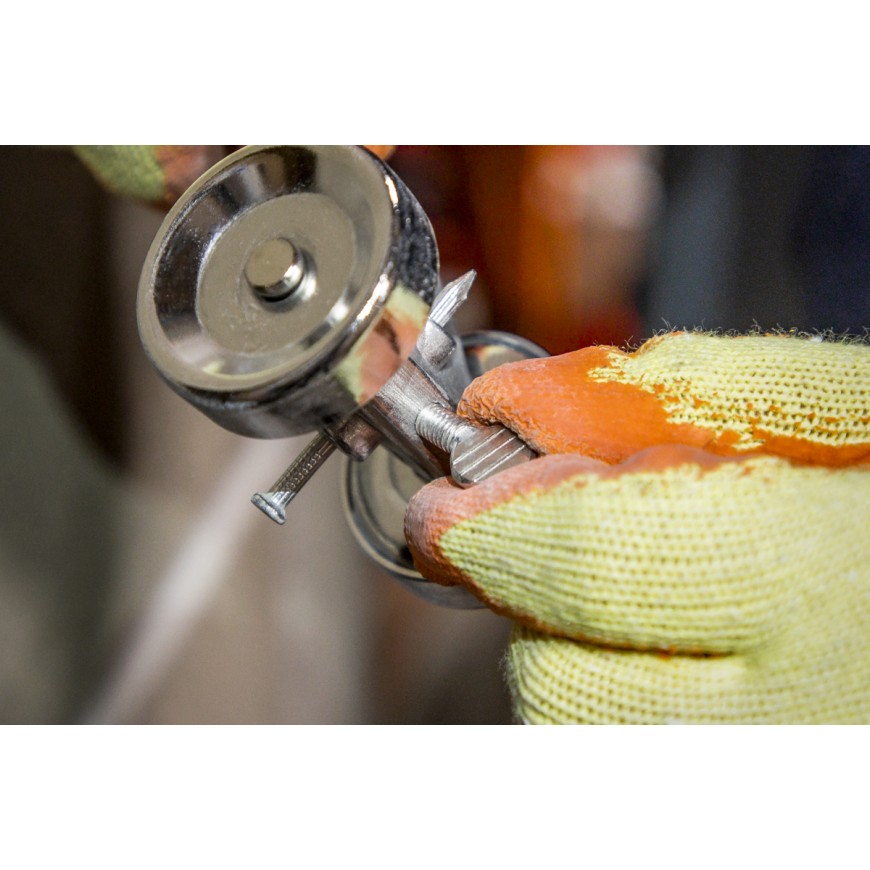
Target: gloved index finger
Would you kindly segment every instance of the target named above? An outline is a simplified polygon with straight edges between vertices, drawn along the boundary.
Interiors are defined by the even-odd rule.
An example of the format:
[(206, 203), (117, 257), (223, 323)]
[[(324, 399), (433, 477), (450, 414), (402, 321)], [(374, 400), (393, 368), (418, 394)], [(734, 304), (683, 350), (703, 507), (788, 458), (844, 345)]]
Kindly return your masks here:
[(785, 336), (727, 337), (675, 332), (652, 340), (630, 355), (612, 347), (593, 347), (556, 357), (512, 363), (487, 373), (469, 385), (458, 412), (483, 422), (498, 422), (515, 431), (542, 454), (579, 453), (613, 465), (654, 444), (680, 444), (704, 448), (720, 455), (774, 454), (814, 464), (840, 466), (868, 460), (870, 450), (870, 348), (862, 344), (811, 341)]
[(628, 384), (601, 380), (595, 374), (608, 367), (611, 353), (621, 353), (610, 347), (592, 347), (551, 358), (525, 360), (505, 365), (484, 374), (467, 388), (458, 408), (459, 413), (481, 422), (498, 422), (514, 431), (541, 454), (575, 453), (609, 464), (621, 462), (642, 449), (659, 444), (675, 443), (703, 447), (711, 441), (711, 433), (690, 424), (671, 424), (665, 410), (655, 396)]

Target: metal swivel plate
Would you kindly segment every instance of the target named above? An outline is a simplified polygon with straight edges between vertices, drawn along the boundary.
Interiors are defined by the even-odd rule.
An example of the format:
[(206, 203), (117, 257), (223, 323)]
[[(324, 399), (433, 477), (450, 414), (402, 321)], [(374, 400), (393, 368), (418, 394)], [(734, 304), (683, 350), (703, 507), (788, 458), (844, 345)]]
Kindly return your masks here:
[(497, 425), (483, 427), (455, 416), (456, 403), (473, 376), (497, 363), (541, 354), (539, 347), (502, 333), (483, 333), (471, 344), (460, 338), (451, 320), (475, 281), (473, 270), (442, 288), (439, 277), (437, 248), (430, 223), (410, 192), (385, 164), (363, 149), (347, 147), (251, 146), (232, 155), (201, 177), (169, 212), (149, 252), (140, 281), (138, 307), (140, 331), (147, 352), (163, 378), (183, 397), (226, 429), (253, 437), (283, 437), (314, 431), (319, 433), (268, 491), (256, 493), (251, 501), (276, 522), (284, 523), (288, 504), (337, 447), (354, 460), (345, 482), (345, 507), (354, 532), (371, 556), (418, 595), (453, 607), (477, 606), (468, 592), (428, 584), (413, 568), (402, 536), (401, 521), (409, 496), (427, 480), (448, 472), (464, 487), (537, 455), (513, 433)]
[(160, 373), (176, 391), (225, 428), (252, 437), (287, 437), (342, 422), (377, 393), (413, 351), (438, 285), (438, 252), (428, 219), (399, 179), (381, 161), (363, 149), (334, 146), (252, 146), (231, 155), (199, 179), (169, 212), (147, 257), (140, 284), (138, 310), (140, 330), (146, 350)]

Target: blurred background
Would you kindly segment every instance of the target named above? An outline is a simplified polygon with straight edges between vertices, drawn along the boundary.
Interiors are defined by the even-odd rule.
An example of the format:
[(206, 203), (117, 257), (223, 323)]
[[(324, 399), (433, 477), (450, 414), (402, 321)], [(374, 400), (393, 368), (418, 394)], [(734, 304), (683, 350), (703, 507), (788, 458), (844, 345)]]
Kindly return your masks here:
[[(141, 264), (166, 210), (105, 191), (69, 149), (0, 148), (0, 373), (0, 722), (279, 723), (508, 723), (512, 719), (500, 664), (511, 624), (485, 611), (450, 611), (418, 600), (371, 565), (347, 530), (339, 501), (339, 461), (333, 458), (299, 497), (285, 527), (274, 526), (249, 503), (250, 493), (269, 485), (308, 439), (264, 443), (233, 436), (206, 419), (163, 385), (144, 355), (136, 329), (135, 298)], [(844, 147), (399, 146), (388, 160), (434, 222), (445, 282), (474, 267), (480, 276), (458, 319), (460, 329), (494, 328), (517, 332), (557, 354), (598, 342), (632, 347), (665, 328), (824, 330), (862, 335), (870, 322), (870, 148)], [(209, 161), (230, 149), (211, 148)]]

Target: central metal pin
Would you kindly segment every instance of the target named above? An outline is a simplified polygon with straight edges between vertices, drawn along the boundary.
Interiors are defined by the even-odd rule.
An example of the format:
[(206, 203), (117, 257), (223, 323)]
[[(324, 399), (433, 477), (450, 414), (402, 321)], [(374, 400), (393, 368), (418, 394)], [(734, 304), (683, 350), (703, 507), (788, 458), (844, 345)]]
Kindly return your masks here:
[(305, 275), (304, 259), (292, 243), (282, 238), (275, 238), (264, 242), (257, 247), (250, 256), (245, 267), (245, 276), (250, 287), (263, 299), (269, 301), (279, 301), (285, 299), (299, 287)]

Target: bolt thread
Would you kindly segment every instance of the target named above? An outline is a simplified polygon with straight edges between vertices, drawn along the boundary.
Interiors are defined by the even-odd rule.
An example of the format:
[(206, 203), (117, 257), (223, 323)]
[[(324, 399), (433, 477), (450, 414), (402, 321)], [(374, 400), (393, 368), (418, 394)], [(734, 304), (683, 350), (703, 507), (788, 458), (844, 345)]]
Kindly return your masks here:
[(430, 405), (419, 412), (415, 424), (416, 429), (421, 438), (439, 447), (449, 454), (459, 441), (476, 430), (474, 425), (459, 417), (454, 413), (439, 405)]

